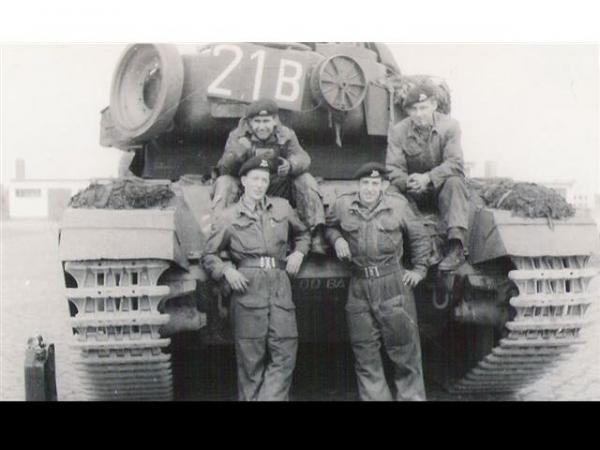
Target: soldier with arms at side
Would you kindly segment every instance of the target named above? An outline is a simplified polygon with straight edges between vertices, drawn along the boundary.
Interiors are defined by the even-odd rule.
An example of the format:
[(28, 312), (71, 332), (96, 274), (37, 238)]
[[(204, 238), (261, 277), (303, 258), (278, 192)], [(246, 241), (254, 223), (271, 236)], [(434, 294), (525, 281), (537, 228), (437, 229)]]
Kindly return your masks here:
[(449, 243), (449, 252), (437, 267), (443, 271), (454, 270), (465, 262), (464, 252), (468, 223), (468, 193), (465, 182), (460, 128), (458, 122), (446, 115), (436, 112), (438, 104), (435, 95), (435, 86), (429, 82), (423, 82), (411, 88), (404, 102), (404, 106), (409, 116), (394, 126), (389, 133), (386, 162), (390, 172), (391, 189), (406, 195), (420, 207), (432, 200), (437, 207), (447, 229), (447, 236)]
[[(369, 163), (362, 166), (353, 176), (358, 180), (358, 191), (339, 196), (327, 212), (325, 235), (327, 240), (335, 249), (337, 258), (351, 262), (352, 277), (350, 281), (346, 311), (351, 344), (355, 358), (355, 367), (360, 398), (364, 400), (392, 400), (392, 394), (385, 378), (380, 350), (382, 344), (393, 365), (396, 400), (425, 400), (425, 393), (421, 360), (420, 340), (414, 298), (412, 290), (426, 275), (430, 246), (430, 242), (423, 226), (409, 207), (405, 198), (399, 195), (384, 193), (386, 169), (382, 164)], [(412, 270), (406, 270), (402, 265), (404, 241), (408, 243)]]
[[(233, 322), (238, 380), (239, 400), (287, 400), (295, 365), (298, 337), (295, 311), (288, 274), (295, 277), (310, 247), (310, 233), (286, 199), (272, 198), (266, 195), (274, 165), (271, 160), (254, 157), (245, 162), (239, 172), (245, 193), (237, 203), (225, 209), (214, 224), (205, 249), (203, 264), (209, 275), (217, 282), (225, 282), (232, 289), (231, 310)], [(288, 255), (288, 235), (291, 229), (294, 240), (294, 251)]]

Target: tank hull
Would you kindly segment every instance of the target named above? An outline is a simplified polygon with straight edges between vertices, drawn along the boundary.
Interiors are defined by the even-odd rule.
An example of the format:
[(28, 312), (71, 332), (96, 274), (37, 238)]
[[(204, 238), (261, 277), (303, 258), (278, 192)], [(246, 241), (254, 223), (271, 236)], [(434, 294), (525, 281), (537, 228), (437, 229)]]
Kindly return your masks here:
[[(600, 249), (594, 221), (582, 216), (555, 222), (552, 229), (545, 220), (514, 218), (502, 211), (483, 208), (472, 214), (469, 261), (456, 272), (442, 275), (433, 270), (415, 292), (422, 347), (424, 371), (427, 380), (456, 392), (513, 391), (546, 370), (579, 343), (579, 329), (585, 325), (585, 314), (595, 295), (587, 291), (588, 282), (597, 272), (588, 265), (589, 256)], [(82, 321), (82, 299), (88, 295), (86, 289), (99, 287), (86, 284), (77, 271), (87, 264), (89, 271), (99, 264), (137, 264), (143, 266), (163, 265), (151, 286), (165, 291), (150, 293), (153, 312), (163, 317), (155, 331), (154, 351), (158, 354), (184, 354), (164, 339), (175, 339), (179, 334), (193, 332), (198, 346), (232, 346), (231, 327), (227, 316), (228, 302), (206, 276), (199, 259), (211, 222), (208, 199), (211, 187), (195, 179), (172, 184), (176, 195), (167, 210), (107, 210), (69, 209), (64, 217), (60, 233), (60, 256), (69, 281), (74, 327), (83, 335), (82, 326), (106, 325), (99, 310), (93, 310), (88, 322)], [(311, 255), (307, 258), (300, 273), (292, 282), (301, 345), (348, 350), (348, 333), (344, 309), (349, 281), (349, 268), (332, 256)], [(324, 182), (325, 202), (352, 186), (347, 182)], [(566, 307), (557, 317), (555, 309), (533, 315), (519, 302), (528, 301), (543, 311), (549, 301)], [(541, 267), (555, 274), (550, 288), (539, 281)], [(523, 226), (540, 240), (514, 240), (515, 226), (521, 236)], [(102, 298), (126, 296), (115, 287), (103, 287)], [(562, 324), (570, 332), (557, 337), (548, 333)], [(509, 383), (498, 378), (510, 368), (516, 379)], [(524, 332), (529, 340), (510, 353)], [(572, 239), (564, 249), (551, 244), (567, 238)], [(519, 352), (526, 354), (529, 345), (532, 355), (519, 358)], [(90, 343), (84, 339), (77, 348), (83, 352), (81, 345)], [(106, 275), (102, 284), (109, 283), (110, 275)], [(553, 250), (542, 254), (545, 248)]]

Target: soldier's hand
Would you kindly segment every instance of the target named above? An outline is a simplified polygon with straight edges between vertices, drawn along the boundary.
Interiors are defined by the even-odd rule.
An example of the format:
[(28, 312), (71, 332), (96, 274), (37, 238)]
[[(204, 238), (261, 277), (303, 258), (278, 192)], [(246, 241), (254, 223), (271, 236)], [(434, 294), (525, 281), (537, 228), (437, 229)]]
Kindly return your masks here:
[(341, 260), (345, 259), (350, 260), (352, 256), (350, 250), (348, 243), (345, 239), (340, 237), (335, 241), (335, 245), (334, 245), (337, 257)]
[(413, 177), (413, 175), (411, 175), (408, 177), (407, 184), (407, 190), (410, 192), (416, 193), (418, 189), (419, 185)]
[(423, 276), (418, 273), (414, 271), (407, 271), (409, 270), (405, 271), (403, 277), (403, 281), (404, 285), (405, 285), (412, 288), (416, 287), (423, 278)]
[(281, 162), (279, 166), (278, 165), (277, 173), (279, 177), (284, 177), (288, 176), (289, 172), (290, 172), (291, 168), (290, 162), (286, 159), (281, 157), (277, 158), (282, 161)]
[(242, 293), (247, 289), (249, 282), (247, 278), (241, 273), (237, 270), (233, 268), (227, 268), (223, 273), (226, 279), (226, 280), (234, 291)]
[(428, 188), (429, 184), (431, 181), (429, 175), (425, 173), (426, 174), (411, 174), (408, 179), (407, 187), (409, 191), (417, 193), (421, 193), (425, 192)]
[(252, 144), (250, 140), (246, 137), (242, 137), (238, 139), (239, 144), (245, 149), (248, 150), (252, 148)]
[(286, 258), (287, 263), (286, 268), (287, 273), (291, 276), (296, 276), (298, 273), (302, 264), (304, 256), (301, 252), (295, 251)]

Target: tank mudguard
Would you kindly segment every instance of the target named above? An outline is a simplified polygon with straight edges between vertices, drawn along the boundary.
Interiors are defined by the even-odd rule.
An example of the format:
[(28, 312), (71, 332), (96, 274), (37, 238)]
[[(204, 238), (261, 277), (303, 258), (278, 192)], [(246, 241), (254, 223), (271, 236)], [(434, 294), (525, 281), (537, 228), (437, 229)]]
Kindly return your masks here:
[(524, 218), (513, 216), (510, 211), (482, 208), (475, 215), (470, 232), (469, 247), (470, 261), (475, 264), (505, 256), (514, 256), (533, 257), (541, 255), (556, 256), (589, 255), (600, 253), (600, 240), (597, 225), (590, 216), (584, 213), (578, 213), (572, 218), (550, 221), (544, 218)]
[(59, 253), (61, 261), (75, 261), (109, 259), (113, 260), (124, 259), (158, 259), (174, 261), (186, 269), (189, 265), (177, 234), (176, 209), (162, 210), (123, 210), (68, 208), (65, 212), (60, 226), (59, 237)]

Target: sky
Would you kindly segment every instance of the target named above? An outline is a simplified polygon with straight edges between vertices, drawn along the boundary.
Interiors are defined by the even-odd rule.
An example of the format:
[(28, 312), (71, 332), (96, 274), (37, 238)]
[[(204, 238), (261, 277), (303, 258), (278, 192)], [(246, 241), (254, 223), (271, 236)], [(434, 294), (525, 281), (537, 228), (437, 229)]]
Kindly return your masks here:
[[(475, 163), (474, 174), (482, 175), (484, 161), (495, 161), (498, 175), (533, 181), (575, 181), (577, 190), (588, 193), (600, 193), (599, 82), (599, 48), (597, 44), (389, 44), (403, 74), (431, 74), (444, 78), (452, 90), (453, 116), (461, 122), (465, 160)], [(3, 44), (1, 48), (0, 132), (2, 184), (14, 177), (14, 160), (19, 157), (26, 160), (27, 178), (64, 178), (77, 179), (115, 176), (120, 151), (99, 147), (99, 111), (108, 105), (110, 86), (114, 68), (124, 48), (125, 44)]]

